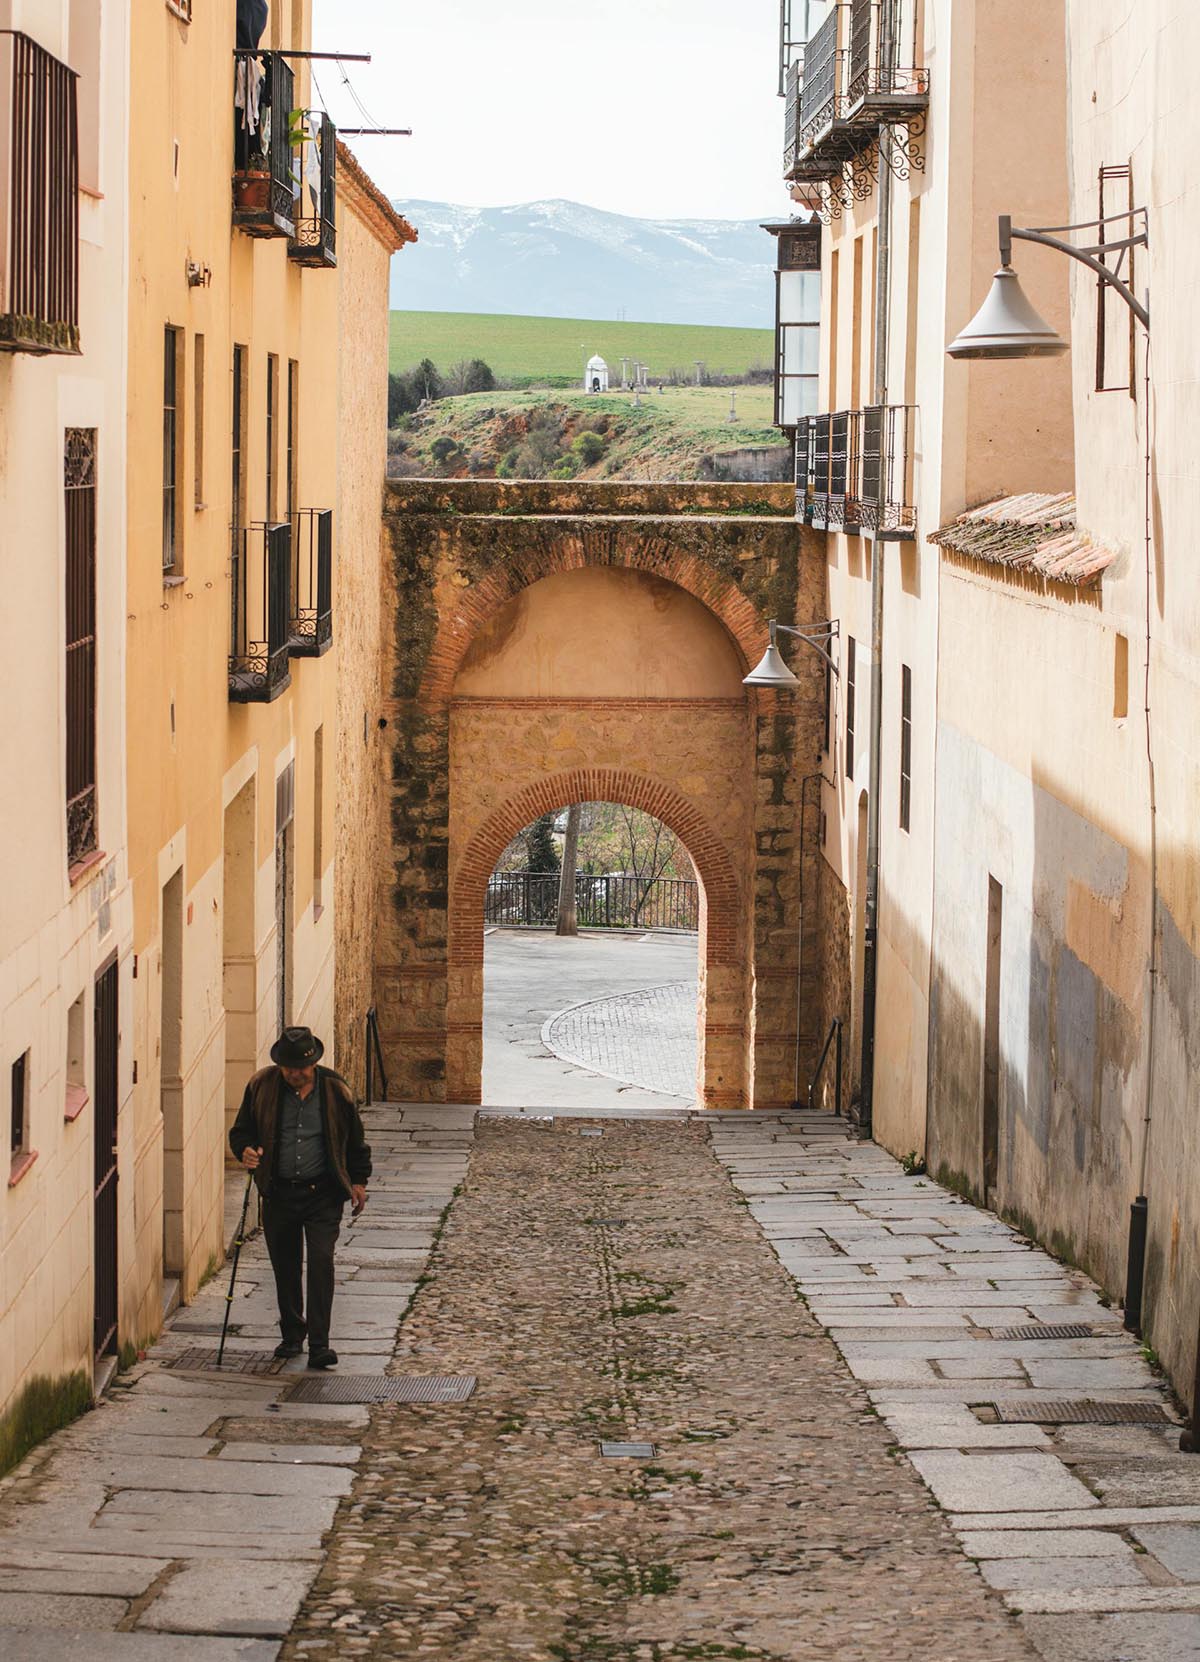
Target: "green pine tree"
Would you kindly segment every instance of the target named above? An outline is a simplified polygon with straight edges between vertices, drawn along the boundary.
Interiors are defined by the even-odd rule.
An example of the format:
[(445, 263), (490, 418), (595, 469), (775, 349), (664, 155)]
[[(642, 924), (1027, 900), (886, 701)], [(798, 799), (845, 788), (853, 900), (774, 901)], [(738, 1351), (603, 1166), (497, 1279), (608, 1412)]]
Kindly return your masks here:
[(560, 866), (560, 858), (553, 834), (556, 815), (552, 813), (541, 817), (533, 823), (528, 832), (528, 870), (532, 872), (557, 873)]

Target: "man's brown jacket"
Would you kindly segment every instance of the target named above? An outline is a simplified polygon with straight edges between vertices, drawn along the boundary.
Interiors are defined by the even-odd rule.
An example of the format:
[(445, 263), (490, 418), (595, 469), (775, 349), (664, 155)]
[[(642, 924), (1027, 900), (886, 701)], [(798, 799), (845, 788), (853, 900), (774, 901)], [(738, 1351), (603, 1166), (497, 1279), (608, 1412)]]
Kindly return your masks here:
[[(372, 1170), (371, 1152), (356, 1103), (345, 1081), (333, 1070), (317, 1066), (314, 1089), (320, 1094), (327, 1156), (332, 1176), (350, 1199), (352, 1185), (366, 1185)], [(229, 1134), (229, 1146), (239, 1162), (246, 1147), (262, 1148), (262, 1158), (253, 1175), (262, 1198), (269, 1199), (275, 1177), (277, 1130), (283, 1078), (280, 1069), (272, 1064), (254, 1075), (248, 1082), (236, 1120)]]

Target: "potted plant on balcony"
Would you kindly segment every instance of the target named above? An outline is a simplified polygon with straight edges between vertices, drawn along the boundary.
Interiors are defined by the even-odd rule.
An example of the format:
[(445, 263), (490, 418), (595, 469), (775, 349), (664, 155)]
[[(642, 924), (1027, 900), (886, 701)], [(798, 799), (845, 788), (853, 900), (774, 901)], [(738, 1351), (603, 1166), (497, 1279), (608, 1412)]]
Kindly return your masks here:
[(264, 213), (269, 207), (271, 178), (268, 158), (260, 152), (254, 151), (247, 156), (244, 165), (234, 174), (234, 189), (235, 207), (239, 212), (254, 213)]

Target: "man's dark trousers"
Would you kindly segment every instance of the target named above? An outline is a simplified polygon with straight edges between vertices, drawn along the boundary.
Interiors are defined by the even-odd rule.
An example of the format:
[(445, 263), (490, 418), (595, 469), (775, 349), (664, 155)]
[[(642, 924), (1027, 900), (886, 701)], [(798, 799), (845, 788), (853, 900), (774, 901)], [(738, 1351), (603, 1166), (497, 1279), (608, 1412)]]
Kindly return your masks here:
[(334, 1289), (334, 1251), (346, 1198), (336, 1180), (328, 1178), (312, 1182), (287, 1183), (276, 1178), (263, 1205), (263, 1231), (275, 1276), (282, 1341), (303, 1344), (306, 1333), (302, 1275), (303, 1256), (307, 1253), (307, 1342), (310, 1352), (328, 1347)]

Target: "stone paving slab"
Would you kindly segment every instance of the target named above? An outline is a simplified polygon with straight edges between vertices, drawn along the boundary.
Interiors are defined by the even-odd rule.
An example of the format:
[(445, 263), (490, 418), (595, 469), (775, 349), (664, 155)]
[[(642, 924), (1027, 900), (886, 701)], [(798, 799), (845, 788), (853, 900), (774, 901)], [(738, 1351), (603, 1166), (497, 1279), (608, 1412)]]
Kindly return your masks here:
[[(1074, 1398), (1171, 1403), (1132, 1339), (1084, 1275), (1063, 1266), (997, 1219), (923, 1178), (906, 1178), (879, 1148), (853, 1142), (826, 1116), (756, 1117), (743, 1138), (723, 1124), (712, 1145), (783, 1264), (828, 1330), (900, 1444), (946, 1510), (964, 1548), (1013, 1610), (1049, 1662), (1121, 1662), (1161, 1654), (1131, 1628), (1132, 1613), (1162, 1636), (1162, 1656), (1200, 1656), (1200, 1506), (1200, 1463), (1178, 1451), (1176, 1429), (990, 1423), (986, 1405), (994, 1398), (1019, 1397), (1030, 1404)], [(1096, 1328), (1096, 1337), (1076, 1340), (1005, 1340), (991, 1329), (1081, 1320)], [(886, 1304), (852, 1305), (844, 1301), (884, 1296)], [(820, 1197), (794, 1186), (817, 1184)], [(802, 1221), (806, 1239), (789, 1238)]]
[(8, 1662), (275, 1662), (280, 1650), (277, 1641), (236, 1639), (192, 1638), (131, 1632), (70, 1631), (52, 1628), (34, 1629), (0, 1628), (0, 1655)]

